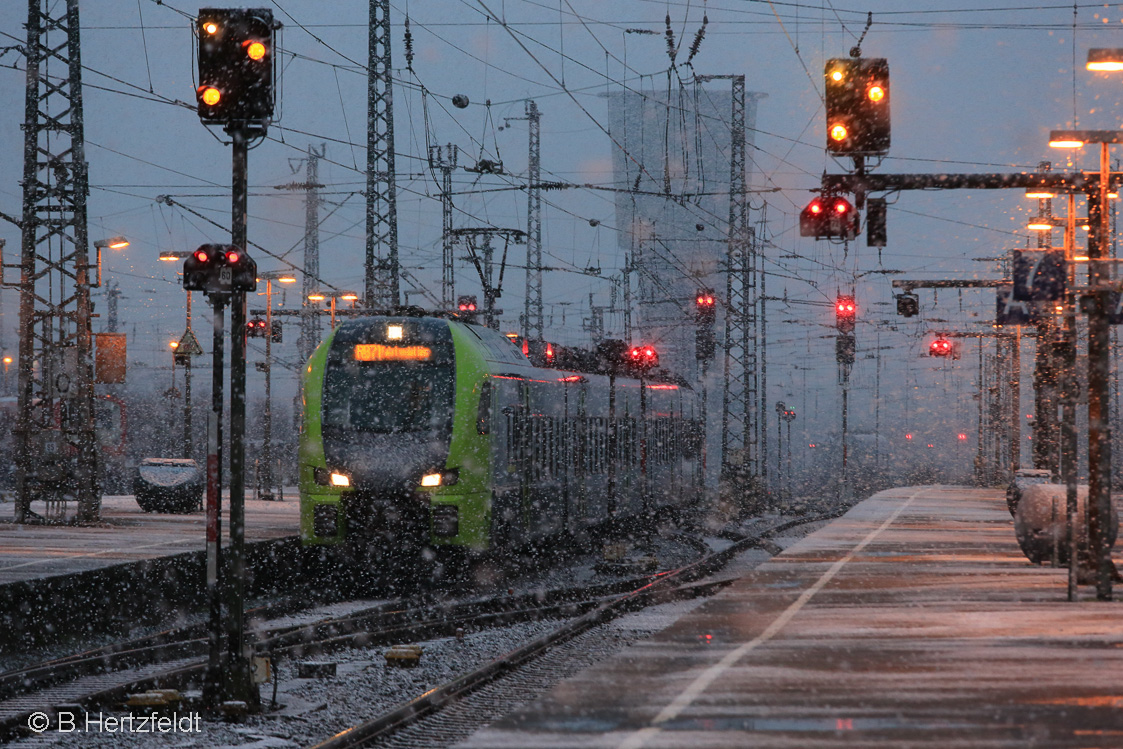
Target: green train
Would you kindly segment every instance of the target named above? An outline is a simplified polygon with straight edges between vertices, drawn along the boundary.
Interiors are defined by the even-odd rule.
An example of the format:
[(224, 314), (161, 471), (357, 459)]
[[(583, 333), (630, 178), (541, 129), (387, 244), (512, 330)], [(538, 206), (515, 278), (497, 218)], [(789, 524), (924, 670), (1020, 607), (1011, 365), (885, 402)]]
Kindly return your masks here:
[(689, 505), (701, 498), (701, 403), (689, 385), (657, 369), (642, 375), (626, 366), (624, 345), (603, 346), (598, 354), (548, 345), (521, 345), (496, 331), (455, 318), (417, 315), (359, 317), (339, 324), (313, 354), (304, 373), (304, 411), (299, 454), (302, 545), (310, 550), (335, 548), (372, 564), (387, 554), (428, 549), (437, 554), (468, 553), (525, 545), (560, 534), (582, 534), (608, 521), (640, 516), (669, 505)]

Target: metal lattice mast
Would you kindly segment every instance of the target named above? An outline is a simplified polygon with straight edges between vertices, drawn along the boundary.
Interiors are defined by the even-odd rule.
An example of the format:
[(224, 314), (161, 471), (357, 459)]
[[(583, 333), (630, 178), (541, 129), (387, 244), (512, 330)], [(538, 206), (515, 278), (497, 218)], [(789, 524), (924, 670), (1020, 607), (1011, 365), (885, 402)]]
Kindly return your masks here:
[(544, 336), (542, 245), (540, 166), (540, 114), (535, 100), (528, 100), (525, 105), (525, 113), (528, 121), (529, 141), (528, 184), (528, 204), (527, 257), (525, 303), (525, 337), (532, 340), (542, 340)]
[(99, 458), (93, 420), (92, 342), (87, 215), (88, 179), (84, 143), (78, 0), (29, 0), (23, 192), (18, 394), (16, 522), (28, 521), (32, 499), (46, 499), (50, 504), (77, 498), (79, 521), (96, 521), (100, 514)]
[(732, 105), (730, 155), (730, 193), (728, 238), (725, 334), (724, 355), (724, 390), (722, 424), (722, 478), (737, 476), (746, 481), (760, 474), (758, 402), (757, 331), (756, 247), (754, 229), (749, 225), (746, 181), (745, 116), (745, 79), (743, 75), (730, 76), (732, 83)]
[(303, 262), (301, 327), (298, 343), (298, 350), (302, 363), (309, 359), (321, 336), (321, 316), (308, 298), (320, 286), (319, 255), (319, 212), (320, 200), (318, 189), (324, 186), (318, 182), (318, 161), (326, 153), (326, 146), (322, 144), (318, 152), (310, 143), (305, 164), (305, 183), (291, 186), (295, 189), (304, 189), (306, 211)]
[(370, 0), (369, 23), (367, 180), (365, 280), (365, 304), (367, 308), (393, 308), (400, 303), (400, 273), (398, 255), (392, 90), (390, 0)]
[(438, 169), (441, 173), (442, 235), (442, 259), (441, 304), (444, 310), (456, 309), (455, 290), (454, 242), (453, 233), (452, 172), (458, 167), (458, 147), (449, 143), (444, 146), (434, 145), (429, 147), (428, 161), (431, 169)]

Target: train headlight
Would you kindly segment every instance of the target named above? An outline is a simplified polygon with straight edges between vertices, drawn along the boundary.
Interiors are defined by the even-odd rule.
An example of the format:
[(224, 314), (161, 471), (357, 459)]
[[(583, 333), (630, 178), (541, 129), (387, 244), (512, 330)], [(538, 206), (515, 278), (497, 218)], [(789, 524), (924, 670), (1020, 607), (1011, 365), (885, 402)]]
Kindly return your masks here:
[(431, 488), (456, 484), (459, 479), (459, 468), (447, 469), (439, 473), (436, 472), (423, 475), (420, 480), (420, 486), (426, 488)]
[(332, 486), (341, 487), (349, 487), (351, 484), (349, 476), (345, 474), (332, 472), (330, 476), (330, 481)]
[(404, 331), (403, 326), (391, 324), (387, 328), (387, 340), (403, 340)]

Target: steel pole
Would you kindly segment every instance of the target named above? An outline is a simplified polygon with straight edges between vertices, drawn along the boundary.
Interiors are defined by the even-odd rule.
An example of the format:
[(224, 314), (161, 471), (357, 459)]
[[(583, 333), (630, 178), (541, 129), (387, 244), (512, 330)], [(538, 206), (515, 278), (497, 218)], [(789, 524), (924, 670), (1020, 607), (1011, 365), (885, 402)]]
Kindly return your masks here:
[(272, 278), (266, 278), (266, 295), (267, 299), (266, 314), (265, 371), (265, 402), (263, 414), (263, 426), (262, 465), (260, 484), (264, 486), (264, 491), (259, 497), (264, 500), (274, 500), (273, 487), (274, 483), (273, 474), (273, 463), (271, 439), (271, 426), (272, 422), (271, 405), (271, 365), (272, 361), (271, 346), (273, 337), (272, 330)]
[(1108, 293), (1098, 287), (1110, 282), (1110, 271), (1104, 261), (1109, 230), (1108, 193), (1110, 177), (1110, 166), (1107, 143), (1100, 143), (1100, 178), (1097, 190), (1089, 198), (1089, 217), (1092, 228), (1088, 242), (1089, 270), (1089, 284), (1094, 290), (1090, 296), (1091, 306), (1088, 319), (1087, 370), (1088, 409), (1089, 513), (1089, 536), (1093, 565), (1096, 571), (1097, 600), (1111, 600), (1114, 569), (1107, 530), (1111, 515), (1111, 458), (1109, 385), (1110, 329), (1107, 317)]
[(847, 501), (850, 499), (849, 486), (848, 463), (848, 381), (843, 382), (842, 391), (842, 472), (841, 500)]
[[(244, 701), (254, 712), (260, 708), (258, 692), (253, 682), (249, 656), (244, 639), (244, 585), (245, 571), (244, 546), (245, 472), (246, 300), (244, 291), (234, 291), (231, 296), (231, 350), (230, 383), (231, 412), (230, 421), (230, 541), (229, 588), (230, 598), (227, 683), (229, 699)], [(248, 152), (247, 131), (240, 127), (233, 127), (230, 131), (232, 138), (232, 209), (231, 242), (244, 253), (247, 241)]]
[[(184, 365), (185, 377), (184, 412), (183, 457), (188, 459), (192, 458), (192, 421), (191, 398), (191, 382), (192, 356), (186, 356)], [(186, 291), (186, 330), (191, 331), (192, 313), (192, 298), (191, 291)]]
[(207, 584), (209, 608), (209, 634), (208, 663), (204, 683), (204, 702), (211, 706), (217, 706), (224, 700), (222, 651), (224, 583), (225, 577), (222, 573), (221, 523), (222, 455), (223, 433), (222, 424), (223, 404), (224, 330), (225, 300), (222, 294), (209, 295), (213, 306), (212, 365), (212, 389), (211, 410), (208, 416), (208, 432), (206, 512)]
[[(1054, 347), (1054, 355), (1059, 347), (1062, 414), (1060, 428), (1059, 463), (1062, 480), (1066, 487), (1066, 515), (1068, 522), (1069, 569), (1067, 594), (1070, 601), (1076, 601), (1080, 564), (1087, 554), (1087, 536), (1079, 530), (1085, 526), (1079, 514), (1077, 492), (1077, 447), (1076, 414), (1077, 405), (1075, 368), (1076, 362), (1076, 345), (1075, 296), (1072, 291), (1066, 291), (1061, 344)], [(1068, 197), (1067, 214), (1063, 244), (1068, 270), (1067, 284), (1070, 289), (1076, 284), (1073, 258), (1075, 251), (1075, 195), (1070, 193)]]

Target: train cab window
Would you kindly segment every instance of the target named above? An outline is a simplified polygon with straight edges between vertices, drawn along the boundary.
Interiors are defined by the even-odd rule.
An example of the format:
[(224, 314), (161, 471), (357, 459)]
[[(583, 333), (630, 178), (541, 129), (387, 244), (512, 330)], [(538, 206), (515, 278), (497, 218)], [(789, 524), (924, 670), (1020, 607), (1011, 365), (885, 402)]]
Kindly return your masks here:
[(476, 430), (478, 434), (485, 435), (490, 433), (491, 404), (492, 386), (490, 381), (486, 381), (481, 384), (476, 424)]
[(447, 424), (451, 412), (453, 391), (451, 370), (447, 365), (415, 364), (349, 363), (343, 364), (329, 363), (325, 377), (323, 418), (325, 427), (362, 432), (388, 433), (425, 431), (441, 428)]

